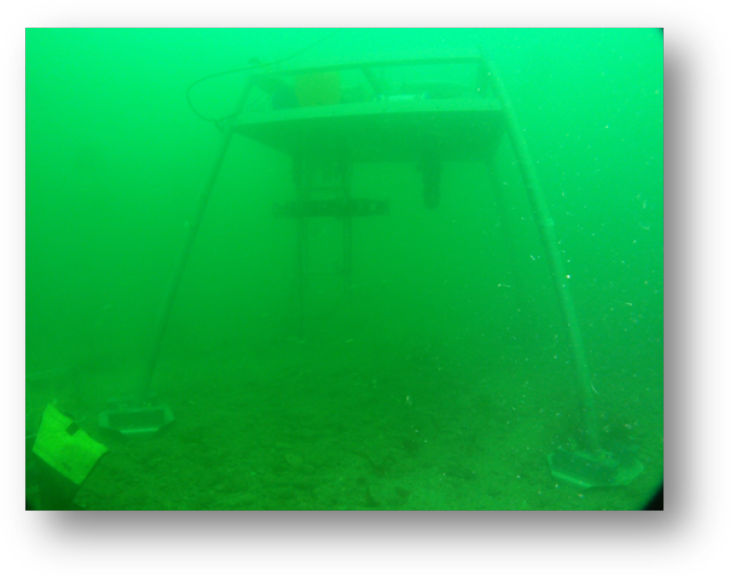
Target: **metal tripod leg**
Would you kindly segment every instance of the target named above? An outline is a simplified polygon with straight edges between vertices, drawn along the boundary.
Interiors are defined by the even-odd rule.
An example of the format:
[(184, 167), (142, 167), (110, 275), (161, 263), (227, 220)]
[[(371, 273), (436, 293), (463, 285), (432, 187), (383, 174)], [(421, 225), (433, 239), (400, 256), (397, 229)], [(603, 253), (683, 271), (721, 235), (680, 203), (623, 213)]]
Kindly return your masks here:
[(223, 132), (213, 165), (208, 175), (195, 212), (187, 227), (181, 253), (172, 274), (163, 303), (151, 334), (151, 344), (141, 381), (138, 395), (128, 399), (110, 401), (108, 409), (100, 414), (99, 419), (100, 426), (117, 431), (125, 435), (149, 436), (173, 420), (172, 412), (167, 405), (160, 403), (150, 395), (152, 381), (165, 333), (177, 293), (199, 229), (233, 134), (232, 123), (228, 123)]
[(583, 428), (582, 443), (585, 450), (577, 451), (564, 450), (549, 457), (552, 472), (556, 477), (569, 480), (583, 486), (626, 484), (643, 470), (643, 466), (630, 456), (622, 460), (614, 459), (601, 447), (598, 430), (598, 418), (592, 384), (581, 331), (560, 252), (554, 222), (550, 215), (531, 156), (507, 92), (492, 62), (483, 55), (482, 71), (502, 107), (507, 126), (507, 132), (515, 152), (551, 272), (573, 359), (577, 382), (577, 392), (581, 402)]

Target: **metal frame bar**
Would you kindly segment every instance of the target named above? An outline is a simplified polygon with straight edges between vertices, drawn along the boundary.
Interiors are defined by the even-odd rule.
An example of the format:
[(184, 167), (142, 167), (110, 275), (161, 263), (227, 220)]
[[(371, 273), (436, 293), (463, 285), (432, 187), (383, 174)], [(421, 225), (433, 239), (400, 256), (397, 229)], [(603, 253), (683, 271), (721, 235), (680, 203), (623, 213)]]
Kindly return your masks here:
[(600, 450), (597, 413), (590, 371), (586, 356), (582, 334), (563, 262), (558, 243), (554, 220), (550, 215), (531, 155), (510, 99), (499, 74), (490, 58), (485, 54), (482, 59), (481, 64), (485, 76), (502, 106), (507, 124), (507, 132), (513, 147), (538, 229), (541, 241), (547, 257), (576, 372), (577, 392), (582, 405), (585, 445), (588, 450), (595, 452)]
[[(546, 253), (575, 365), (579, 397), (582, 403), (586, 445), (589, 450), (596, 451), (600, 449), (597, 427), (598, 423), (590, 371), (587, 361), (582, 336), (559, 248), (553, 220), (550, 215), (527, 144), (520, 129), (514, 109), (500, 77), (489, 57), (483, 54), (477, 55), (425, 58), (409, 58), (353, 63), (343, 63), (278, 70), (277, 74), (288, 75), (343, 70), (361, 69), (367, 78), (373, 77), (369, 70), (373, 67), (444, 64), (476, 64), (500, 102), (507, 122), (507, 131), (516, 155), (543, 246)], [(173, 273), (164, 302), (152, 335), (152, 345), (142, 383), (143, 396), (148, 394), (164, 336), (177, 292), (209, 200), (233, 134), (233, 121), (224, 126), (220, 145), (184, 241), (182, 253)], [(306, 278), (306, 222), (302, 217), (299, 224), (298, 245), (299, 254), (300, 300), (303, 307)], [(352, 234), (350, 218), (342, 223), (345, 246), (345, 265), (349, 274), (351, 267)], [(245, 87), (239, 102), (239, 110), (243, 108), (254, 82), (250, 80)], [(304, 191), (298, 186), (300, 196)]]

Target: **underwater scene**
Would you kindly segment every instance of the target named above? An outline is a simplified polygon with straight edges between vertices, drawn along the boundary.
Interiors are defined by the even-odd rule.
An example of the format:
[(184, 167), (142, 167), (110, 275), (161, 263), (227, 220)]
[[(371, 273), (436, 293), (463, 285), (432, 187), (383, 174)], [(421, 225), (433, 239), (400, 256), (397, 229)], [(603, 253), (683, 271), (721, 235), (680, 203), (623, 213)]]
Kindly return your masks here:
[(646, 508), (663, 485), (663, 41), (661, 31), (644, 29), (27, 29), (26, 34), (26, 372), (25, 377), (26, 509), (50, 510), (634, 510)]

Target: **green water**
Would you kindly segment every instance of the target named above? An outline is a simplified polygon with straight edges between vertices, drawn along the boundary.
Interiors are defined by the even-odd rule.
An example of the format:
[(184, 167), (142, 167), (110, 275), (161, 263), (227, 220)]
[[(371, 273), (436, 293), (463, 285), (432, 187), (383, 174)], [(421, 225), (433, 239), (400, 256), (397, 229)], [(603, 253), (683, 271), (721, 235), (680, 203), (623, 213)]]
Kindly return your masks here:
[[(53, 400), (108, 450), (76, 495), (75, 506), (91, 509), (632, 509), (642, 508), (663, 479), (663, 47), (660, 33), (649, 30), (345, 30), (335, 34), (320, 30), (28, 30), (26, 50), (26, 436), (37, 432), (44, 407)], [(485, 47), (497, 64), (520, 121), (557, 230), (591, 370), (601, 444), (637, 457), (645, 469), (629, 486), (585, 489), (553, 478), (546, 457), (558, 447), (574, 447), (584, 423), (555, 291), (514, 155), (505, 138), (493, 161), (499, 174), (492, 180), (484, 163), (443, 163), (439, 208), (424, 208), (421, 173), (410, 163), (354, 165), (352, 196), (389, 200), (389, 214), (354, 220), (352, 292), (347, 300), (337, 277), (310, 277), (303, 335), (300, 331), (295, 222), (272, 217), (272, 205), (295, 196), (289, 157), (239, 136), (232, 141), (177, 295), (154, 376), (153, 389), (172, 410), (176, 421), (150, 439), (126, 439), (98, 427), (97, 418), (109, 398), (134, 392), (140, 384), (155, 322), (220, 136), (218, 129), (192, 113), (184, 96), (190, 83), (207, 74), (243, 67), (254, 56), (270, 63), (325, 39), (305, 53), (307, 58), (365, 58), (390, 50), (412, 55), (422, 50)], [(232, 75), (202, 85), (192, 95), (205, 116), (229, 114), (245, 75)], [(312, 267), (337, 269), (337, 224), (320, 219), (310, 225)], [(29, 460), (28, 495), (35, 498), (34, 469)]]

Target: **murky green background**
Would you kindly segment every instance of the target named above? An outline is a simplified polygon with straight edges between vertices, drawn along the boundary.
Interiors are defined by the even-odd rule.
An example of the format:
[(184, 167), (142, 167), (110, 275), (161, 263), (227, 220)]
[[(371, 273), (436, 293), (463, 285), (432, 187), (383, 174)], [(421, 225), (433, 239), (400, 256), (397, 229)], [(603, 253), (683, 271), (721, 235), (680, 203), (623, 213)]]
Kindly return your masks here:
[[(592, 369), (604, 440), (636, 451), (646, 470), (630, 487), (582, 490), (553, 479), (545, 455), (572, 440), (581, 421), (553, 286), (514, 157), (505, 139), (496, 159), (505, 202), (503, 215), (484, 164), (450, 163), (443, 167), (441, 206), (432, 211), (423, 207), (421, 178), (413, 165), (355, 165), (353, 196), (390, 199), (389, 216), (355, 220), (352, 305), (346, 308), (335, 282), (312, 279), (306, 339), (298, 339), (294, 223), (272, 217), (272, 204), (294, 196), (288, 157), (240, 137), (233, 140), (178, 295), (153, 387), (174, 412), (177, 420), (152, 440), (122, 440), (98, 428), (95, 419), (108, 397), (135, 390), (154, 321), (215, 149), (218, 131), (191, 113), (185, 98), (186, 87), (203, 75), (244, 66), (253, 55), (267, 62), (295, 53), (330, 34), (323, 30), (28, 30), (26, 51), (27, 435), (36, 431), (44, 405), (54, 400), (110, 450), (79, 492), (77, 504), (93, 509), (623, 509), (641, 507), (661, 482), (663, 470), (663, 46), (660, 32), (649, 30), (343, 30), (306, 52), (307, 58), (338, 56), (362, 58), (392, 50), (409, 54), (424, 49), (486, 47), (498, 66), (522, 123), (559, 235)], [(229, 112), (242, 74), (203, 85), (193, 94), (200, 109), (213, 116)], [(332, 249), (328, 224), (312, 225), (313, 244), (327, 260)]]

